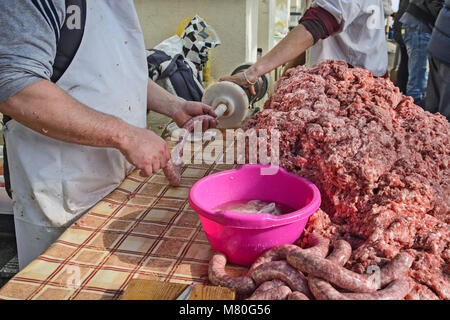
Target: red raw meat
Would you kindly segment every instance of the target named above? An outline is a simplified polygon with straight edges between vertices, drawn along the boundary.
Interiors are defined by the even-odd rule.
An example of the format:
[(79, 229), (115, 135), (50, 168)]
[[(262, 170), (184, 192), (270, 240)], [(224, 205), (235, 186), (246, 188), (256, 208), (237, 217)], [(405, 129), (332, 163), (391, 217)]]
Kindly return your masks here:
[(405, 249), (416, 257), (409, 274), (414, 284), (408, 299), (434, 298), (450, 299), (450, 173), (449, 168), (450, 140), (450, 124), (443, 115), (429, 113), (413, 103), (413, 98), (402, 95), (389, 79), (374, 78), (369, 71), (359, 68), (351, 68), (343, 61), (326, 60), (310, 69), (301, 66), (291, 69), (278, 81), (276, 91), (265, 104), (265, 108), (247, 121), (243, 129), (277, 129), (280, 133), (280, 164), (288, 170), (313, 181), (322, 192), (322, 209), (311, 217), (306, 229), (305, 236), (313, 231), (334, 240), (344, 239), (350, 242), (354, 250), (347, 266), (361, 273), (370, 265), (376, 264), (381, 266)]

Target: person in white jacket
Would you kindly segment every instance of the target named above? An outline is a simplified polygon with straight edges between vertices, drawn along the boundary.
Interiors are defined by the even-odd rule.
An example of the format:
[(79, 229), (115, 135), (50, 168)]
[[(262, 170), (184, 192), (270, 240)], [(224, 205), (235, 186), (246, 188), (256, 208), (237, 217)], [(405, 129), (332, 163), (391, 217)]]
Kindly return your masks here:
[(386, 76), (388, 63), (386, 39), (384, 30), (385, 24), (385, 18), (382, 0), (365, 0), (361, 1), (343, 0), (317, 0), (312, 3), (312, 7), (306, 11), (299, 24), (282, 40), (271, 50), (244, 72), (228, 77), (221, 78), (222, 81), (231, 81), (244, 86), (248, 86), (253, 94), (254, 92), (252, 85), (259, 77), (286, 63), (288, 67), (296, 65), (296, 59), (309, 48), (309, 59), (308, 64), (312, 65), (324, 59), (330, 59), (343, 60), (353, 67), (361, 67), (369, 70), (377, 77)]
[[(172, 117), (180, 127), (193, 116), (204, 114), (215, 115), (211, 108), (199, 102), (186, 102), (168, 93), (149, 79), (144, 41), (133, 1), (40, 0), (36, 1), (0, 1), (0, 112), (12, 118), (3, 127), (9, 165), (19, 263), (20, 270), (38, 256), (60, 236), (62, 232), (95, 204), (115, 189), (134, 168), (140, 169), (143, 176), (149, 176), (165, 166), (170, 158), (170, 152), (164, 140), (146, 128), (147, 110), (153, 110)], [(77, 17), (67, 19), (69, 12), (81, 13), (82, 6), (85, 14), (82, 39), (73, 58), (57, 80), (53, 82), (53, 75), (59, 71), (55, 66), (55, 60), (67, 61), (64, 50), (75, 45), (69, 42), (59, 51), (58, 44), (62, 37), (62, 25), (69, 24), (68, 30), (82, 29)], [(204, 127), (216, 125), (211, 119)], [(72, 7), (65, 7), (69, 2), (75, 2)]]

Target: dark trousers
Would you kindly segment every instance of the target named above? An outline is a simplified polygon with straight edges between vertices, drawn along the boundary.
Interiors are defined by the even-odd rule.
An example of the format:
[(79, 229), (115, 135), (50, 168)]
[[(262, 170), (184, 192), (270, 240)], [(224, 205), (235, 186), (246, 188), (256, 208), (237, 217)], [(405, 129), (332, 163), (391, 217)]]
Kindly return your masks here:
[(405, 45), (403, 44), (404, 45), (399, 45), (400, 53), (400, 62), (397, 70), (395, 87), (396, 86), (399, 88), (402, 93), (406, 95), (406, 91), (408, 80), (408, 74), (409, 76), (408, 67), (408, 55), (407, 50)]
[(446, 117), (449, 122), (450, 120), (450, 66), (430, 56), (429, 61), (429, 66), (430, 70), (429, 73), (427, 90), (426, 97), (426, 105), (425, 109), (433, 113), (439, 112)]

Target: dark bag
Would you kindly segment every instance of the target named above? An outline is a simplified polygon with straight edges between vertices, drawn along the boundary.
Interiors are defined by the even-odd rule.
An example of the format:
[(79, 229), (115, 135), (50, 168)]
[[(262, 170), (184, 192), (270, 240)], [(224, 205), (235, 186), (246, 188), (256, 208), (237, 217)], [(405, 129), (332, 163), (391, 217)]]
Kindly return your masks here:
[(188, 101), (201, 101), (204, 90), (197, 70), (194, 64), (185, 59), (182, 54), (177, 54), (173, 57), (160, 50), (153, 49), (148, 51), (148, 55), (147, 59), (149, 70), (149, 77), (169, 92)]

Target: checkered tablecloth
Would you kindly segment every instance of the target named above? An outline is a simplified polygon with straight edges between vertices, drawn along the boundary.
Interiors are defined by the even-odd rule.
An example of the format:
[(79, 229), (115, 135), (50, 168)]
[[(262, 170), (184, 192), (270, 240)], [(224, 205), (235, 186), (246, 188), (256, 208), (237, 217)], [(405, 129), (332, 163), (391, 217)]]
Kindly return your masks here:
[[(208, 263), (213, 251), (204, 234), (198, 215), (189, 207), (188, 196), (190, 186), (204, 176), (235, 167), (235, 166), (214, 163), (190, 164), (184, 166), (181, 186), (176, 188), (170, 187), (161, 172), (148, 178), (142, 178), (137, 171), (128, 176), (119, 187), (101, 201), (65, 232), (51, 247), (8, 282), (0, 291), (0, 299), (119, 299), (130, 281), (136, 278), (185, 283), (193, 282), (203, 284), (208, 282), (207, 275)], [(238, 275), (246, 269), (233, 265), (227, 270)], [(200, 152), (192, 152), (192, 159), (198, 159)]]

